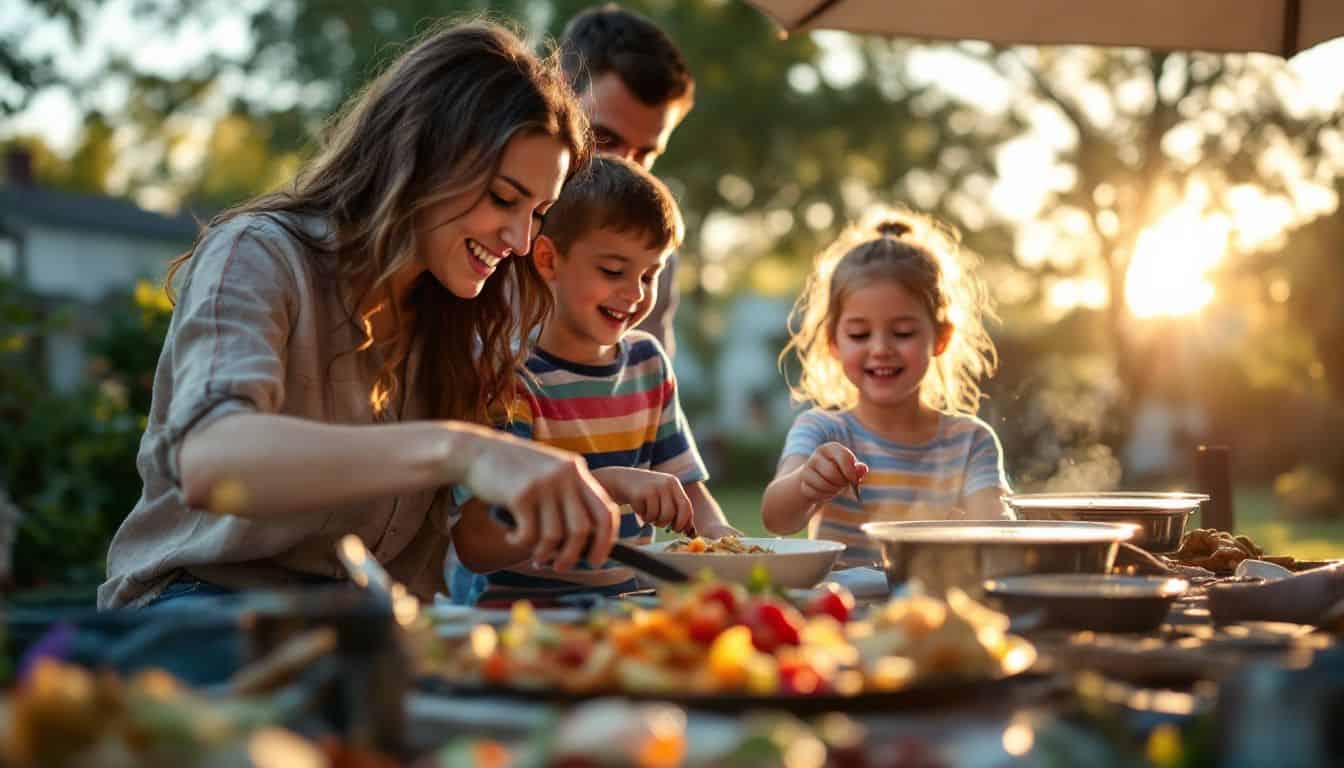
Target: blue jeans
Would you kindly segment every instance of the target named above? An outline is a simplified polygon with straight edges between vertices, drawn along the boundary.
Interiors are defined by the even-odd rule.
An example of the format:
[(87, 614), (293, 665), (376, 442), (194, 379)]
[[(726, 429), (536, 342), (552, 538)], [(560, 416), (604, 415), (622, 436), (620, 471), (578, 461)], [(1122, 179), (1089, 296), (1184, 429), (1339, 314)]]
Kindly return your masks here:
[(213, 597), (235, 594), (236, 590), (224, 587), (198, 579), (183, 572), (147, 604), (145, 608), (156, 607), (171, 602), (190, 598)]

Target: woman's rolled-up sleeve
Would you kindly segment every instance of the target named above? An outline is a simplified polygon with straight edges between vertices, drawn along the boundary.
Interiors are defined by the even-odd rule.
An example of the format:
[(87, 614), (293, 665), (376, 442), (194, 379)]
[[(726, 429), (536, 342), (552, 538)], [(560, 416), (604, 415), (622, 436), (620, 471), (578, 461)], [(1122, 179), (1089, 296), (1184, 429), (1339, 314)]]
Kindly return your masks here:
[(178, 297), (155, 384), (157, 397), (165, 384), (170, 392), (166, 416), (161, 429), (146, 438), (155, 441), (152, 456), (160, 471), (180, 487), (178, 453), (185, 435), (230, 414), (241, 412), (277, 412), (283, 403), (287, 345), (297, 305), (298, 282), (280, 247), (257, 236), (252, 225), (227, 224), (203, 238), (191, 260)]

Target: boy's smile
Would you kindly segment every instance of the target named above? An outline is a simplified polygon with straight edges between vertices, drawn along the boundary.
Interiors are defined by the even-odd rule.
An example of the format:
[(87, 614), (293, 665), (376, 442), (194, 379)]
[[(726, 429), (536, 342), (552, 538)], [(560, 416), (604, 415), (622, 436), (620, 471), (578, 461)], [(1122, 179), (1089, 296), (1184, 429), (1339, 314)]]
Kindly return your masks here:
[(539, 238), (535, 252), (538, 268), (551, 286), (556, 305), (539, 338), (539, 345), (550, 354), (578, 363), (590, 364), (612, 362), (615, 348), (626, 333), (649, 315), (655, 300), (657, 281), (670, 250), (650, 246), (645, 232), (596, 229), (576, 239), (565, 254), (559, 254), (550, 238)]

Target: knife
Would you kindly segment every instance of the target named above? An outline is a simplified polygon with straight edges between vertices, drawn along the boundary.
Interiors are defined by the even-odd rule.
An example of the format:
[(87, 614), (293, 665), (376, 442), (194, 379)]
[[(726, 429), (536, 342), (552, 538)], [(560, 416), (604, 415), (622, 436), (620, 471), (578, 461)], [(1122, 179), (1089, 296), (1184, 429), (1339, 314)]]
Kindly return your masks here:
[[(659, 580), (674, 583), (683, 583), (689, 581), (689, 576), (679, 569), (664, 562), (652, 555), (626, 544), (615, 542), (609, 556), (611, 560), (640, 571)], [(490, 518), (511, 532), (517, 528), (517, 520), (507, 508), (493, 505), (490, 510)]]

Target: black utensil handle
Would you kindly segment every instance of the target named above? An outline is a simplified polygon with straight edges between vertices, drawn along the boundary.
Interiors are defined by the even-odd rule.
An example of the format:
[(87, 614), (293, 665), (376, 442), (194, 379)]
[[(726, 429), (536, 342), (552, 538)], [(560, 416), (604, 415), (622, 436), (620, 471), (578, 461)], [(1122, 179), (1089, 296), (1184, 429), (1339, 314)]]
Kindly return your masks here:
[[(689, 576), (680, 570), (643, 551), (617, 541), (613, 546), (610, 555), (612, 560), (645, 573), (659, 580), (679, 583), (689, 581)], [(517, 528), (517, 520), (508, 509), (500, 506), (492, 506), (489, 513), (492, 520), (511, 531)]]

